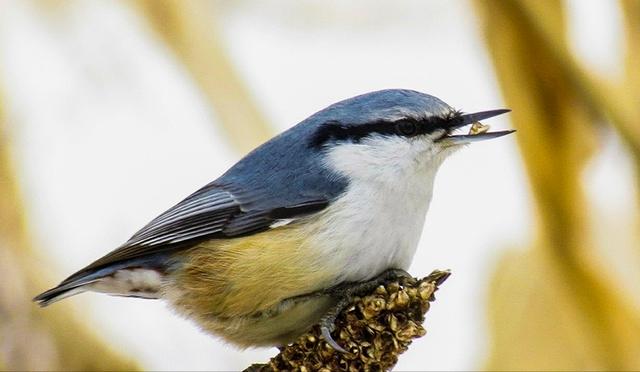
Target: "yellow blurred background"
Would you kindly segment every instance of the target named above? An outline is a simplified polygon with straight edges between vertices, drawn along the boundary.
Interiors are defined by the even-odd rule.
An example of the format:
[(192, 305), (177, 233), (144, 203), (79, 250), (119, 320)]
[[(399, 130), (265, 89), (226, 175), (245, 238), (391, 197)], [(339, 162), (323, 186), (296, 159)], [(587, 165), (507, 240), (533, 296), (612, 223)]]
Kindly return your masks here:
[(30, 303), (32, 297), (123, 242), (143, 224), (192, 191), (220, 175), (251, 148), (333, 102), (368, 91), (389, 88), (409, 88), (432, 94), (466, 112), (508, 107), (513, 113), (491, 120), (491, 126), (518, 129), (514, 136), (471, 146), (448, 160), (440, 171), (425, 229), (411, 272), (419, 277), (436, 268), (450, 268), (454, 274), (441, 291), (425, 322), (428, 332), (402, 356), (396, 370), (640, 370), (640, 227), (638, 194), (640, 159), (640, 0), (321, 1), (302, 0), (236, 1), (145, 0), (135, 1), (58, 1), (0, 0), (0, 369), (11, 370), (239, 370), (274, 355), (275, 349), (238, 350), (199, 332), (195, 326), (171, 313), (161, 302), (85, 294), (43, 310)]

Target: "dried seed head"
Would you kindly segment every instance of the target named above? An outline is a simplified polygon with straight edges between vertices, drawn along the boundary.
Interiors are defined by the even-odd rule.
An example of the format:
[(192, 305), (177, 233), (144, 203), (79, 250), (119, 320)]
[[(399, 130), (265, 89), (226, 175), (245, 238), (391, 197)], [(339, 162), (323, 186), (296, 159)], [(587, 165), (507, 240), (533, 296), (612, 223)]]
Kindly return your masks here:
[(403, 328), (394, 333), (398, 340), (402, 342), (406, 342), (418, 336), (421, 332), (418, 328), (423, 328), (412, 321), (409, 321)]
[(390, 314), (387, 321), (389, 325), (389, 328), (394, 332), (398, 330), (398, 319), (395, 315), (391, 314)]
[(400, 290), (397, 295), (397, 297), (395, 303), (396, 307), (400, 308), (404, 308), (405, 307), (409, 304), (410, 298), (406, 290)]
[(400, 283), (396, 281), (395, 281), (388, 284), (387, 284), (386, 288), (389, 293), (393, 293), (397, 292), (400, 288)]
[(376, 316), (384, 309), (386, 305), (386, 301), (381, 297), (377, 297), (367, 296), (362, 301), (362, 305), (360, 309), (365, 319), (370, 319)]
[(377, 295), (387, 295), (387, 291), (385, 287), (386, 286), (381, 285), (377, 287), (374, 293)]
[(450, 273), (443, 271), (435, 271), (424, 279), (404, 278), (387, 283), (374, 289), (371, 294), (355, 299), (355, 303), (344, 310), (336, 320), (336, 330), (331, 334), (350, 354), (340, 353), (331, 348), (321, 336), (318, 326), (314, 326), (308, 333), (300, 337), (298, 341), (288, 346), (266, 365), (252, 365), (247, 371), (306, 371), (316, 370), (324, 372), (333, 371), (380, 371), (392, 369), (402, 352), (406, 351), (413, 339), (423, 336), (426, 332), (422, 324), (425, 312), (429, 309), (429, 302), (434, 299), (433, 294)]
[(421, 282), (418, 287), (418, 291), (420, 299), (427, 301), (435, 291), (435, 286), (433, 283), (425, 282)]

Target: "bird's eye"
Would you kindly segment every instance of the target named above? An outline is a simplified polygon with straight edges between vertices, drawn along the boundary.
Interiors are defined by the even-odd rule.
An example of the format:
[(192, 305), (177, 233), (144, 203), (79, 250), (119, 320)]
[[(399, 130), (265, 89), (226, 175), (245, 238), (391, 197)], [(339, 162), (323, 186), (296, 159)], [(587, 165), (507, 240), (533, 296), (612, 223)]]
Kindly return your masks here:
[(396, 123), (396, 132), (399, 134), (406, 136), (412, 136), (416, 134), (417, 132), (417, 127), (415, 122), (407, 120), (402, 120)]

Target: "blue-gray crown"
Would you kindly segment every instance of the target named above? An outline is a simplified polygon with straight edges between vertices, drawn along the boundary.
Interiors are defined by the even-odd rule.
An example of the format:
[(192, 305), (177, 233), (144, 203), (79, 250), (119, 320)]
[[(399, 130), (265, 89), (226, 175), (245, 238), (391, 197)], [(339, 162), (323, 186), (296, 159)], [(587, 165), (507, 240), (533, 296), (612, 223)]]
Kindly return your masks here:
[(310, 117), (301, 124), (309, 122), (317, 125), (326, 122), (337, 121), (343, 124), (353, 126), (382, 121), (395, 121), (407, 118), (417, 120), (423, 120), (433, 116), (447, 116), (454, 110), (441, 100), (433, 96), (412, 90), (394, 89), (388, 89), (364, 94), (347, 99), (334, 104), (318, 112)]

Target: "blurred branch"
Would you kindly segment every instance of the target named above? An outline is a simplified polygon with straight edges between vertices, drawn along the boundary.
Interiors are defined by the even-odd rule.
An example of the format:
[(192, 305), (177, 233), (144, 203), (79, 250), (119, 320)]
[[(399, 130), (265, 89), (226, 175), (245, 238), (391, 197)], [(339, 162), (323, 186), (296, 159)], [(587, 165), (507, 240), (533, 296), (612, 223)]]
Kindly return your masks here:
[[(557, 30), (543, 17), (537, 12), (537, 8), (541, 8), (539, 3), (527, 1), (511, 1), (507, 4), (514, 16), (520, 20), (522, 28), (526, 28), (540, 41), (546, 57), (552, 60), (553, 64), (571, 85), (572, 89), (586, 106), (609, 119), (629, 145), (636, 162), (640, 165), (640, 126), (638, 120), (640, 113), (639, 96), (630, 94), (632, 89), (638, 91), (638, 85), (634, 84), (634, 79), (638, 79), (638, 59), (633, 63), (629, 58), (637, 58), (640, 38), (638, 1), (634, 0), (623, 1), (624, 10), (632, 12), (626, 14), (628, 36), (627, 75), (626, 83), (616, 84), (599, 79), (581, 65), (567, 47), (564, 38), (560, 36), (559, 31), (564, 35), (564, 30)], [(559, 7), (563, 3), (557, 2)]]
[(100, 340), (87, 325), (78, 320), (78, 315), (69, 304), (60, 304), (44, 311), (31, 302), (31, 297), (45, 287), (45, 272), (32, 251), (21, 196), (15, 174), (7, 123), (1, 94), (0, 97), (0, 222), (0, 272), (2, 276), (0, 283), (0, 370), (133, 370), (137, 369), (136, 364), (118, 354)]
[[(640, 70), (639, 66), (640, 56), (640, 1), (636, 0), (621, 0), (620, 2), (623, 13), (625, 24), (626, 47), (625, 70), (625, 76), (624, 80), (626, 84), (626, 88), (632, 97), (634, 106), (640, 111)], [(636, 122), (640, 121), (640, 116), (636, 116)]]
[(244, 154), (271, 137), (272, 131), (242, 80), (238, 75), (221, 43), (216, 31), (213, 3), (201, 0), (182, 1), (178, 0), (139, 0), (135, 3), (152, 26), (183, 62), (199, 85), (211, 104), (220, 124), (227, 133), (232, 143)]
[[(519, 129), (517, 137), (536, 201), (541, 233), (533, 252), (506, 257), (496, 272), (490, 309), (495, 337), (494, 349), (487, 368), (494, 369), (596, 368), (613, 370), (639, 368), (640, 360), (635, 350), (640, 349), (640, 321), (625, 299), (590, 257), (593, 245), (587, 219), (587, 204), (580, 180), (583, 169), (594, 150), (597, 137), (592, 123), (598, 115), (607, 116), (616, 126), (639, 161), (640, 129), (635, 123), (633, 110), (626, 99), (620, 99), (622, 92), (597, 79), (578, 64), (566, 45), (563, 3), (558, 1), (490, 0), (476, 0), (475, 4), (481, 17), (488, 45), (507, 104), (511, 108), (514, 125)], [(519, 307), (512, 299), (517, 296), (524, 302), (545, 300), (550, 305), (543, 311)], [(566, 320), (570, 316), (572, 326), (557, 328), (560, 319)], [(551, 339), (538, 329), (553, 330), (558, 336)], [(516, 346), (513, 339), (522, 340)], [(555, 354), (548, 350), (562, 350)]]
[(377, 288), (369, 295), (356, 299), (353, 305), (345, 309), (336, 320), (336, 328), (331, 336), (351, 354), (344, 354), (336, 351), (327, 344), (322, 337), (317, 325), (294, 343), (285, 347), (279, 354), (271, 359), (268, 364), (255, 364), (244, 371), (376, 371), (391, 370), (397, 362), (400, 355), (407, 350), (413, 339), (424, 336), (426, 332), (423, 327), (424, 316), (435, 299), (434, 293), (449, 276), (450, 272), (437, 270), (421, 280), (414, 278), (397, 280)]
[[(596, 138), (591, 121), (593, 112), (592, 106), (585, 104), (581, 98), (583, 91), (575, 88), (574, 79), (563, 70), (546, 40), (527, 24), (530, 15), (522, 10), (527, 1), (514, 0), (506, 2), (494, 0), (475, 1), (485, 20), (485, 34), (503, 92), (508, 105), (514, 111), (510, 114), (514, 124), (519, 130), (517, 137), (541, 215), (542, 228), (547, 234), (545, 238), (553, 243), (549, 248), (553, 250), (562, 249), (564, 255), (573, 255), (573, 250), (579, 248), (588, 235), (584, 220), (585, 202), (580, 180), (581, 171), (593, 152), (596, 144)], [(548, 28), (553, 28), (556, 41), (564, 39), (563, 9), (560, 2), (551, 1), (547, 2), (531, 2), (535, 9), (530, 10), (538, 20), (544, 19)]]
[(619, 99), (624, 99), (625, 104), (630, 107), (629, 112), (625, 114), (625, 127), (633, 127), (635, 131), (629, 130), (621, 131), (625, 136), (630, 144), (635, 158), (637, 176), (640, 190), (640, 1), (636, 0), (621, 0), (621, 7), (624, 15), (625, 27), (626, 49), (624, 85), (620, 89)]

